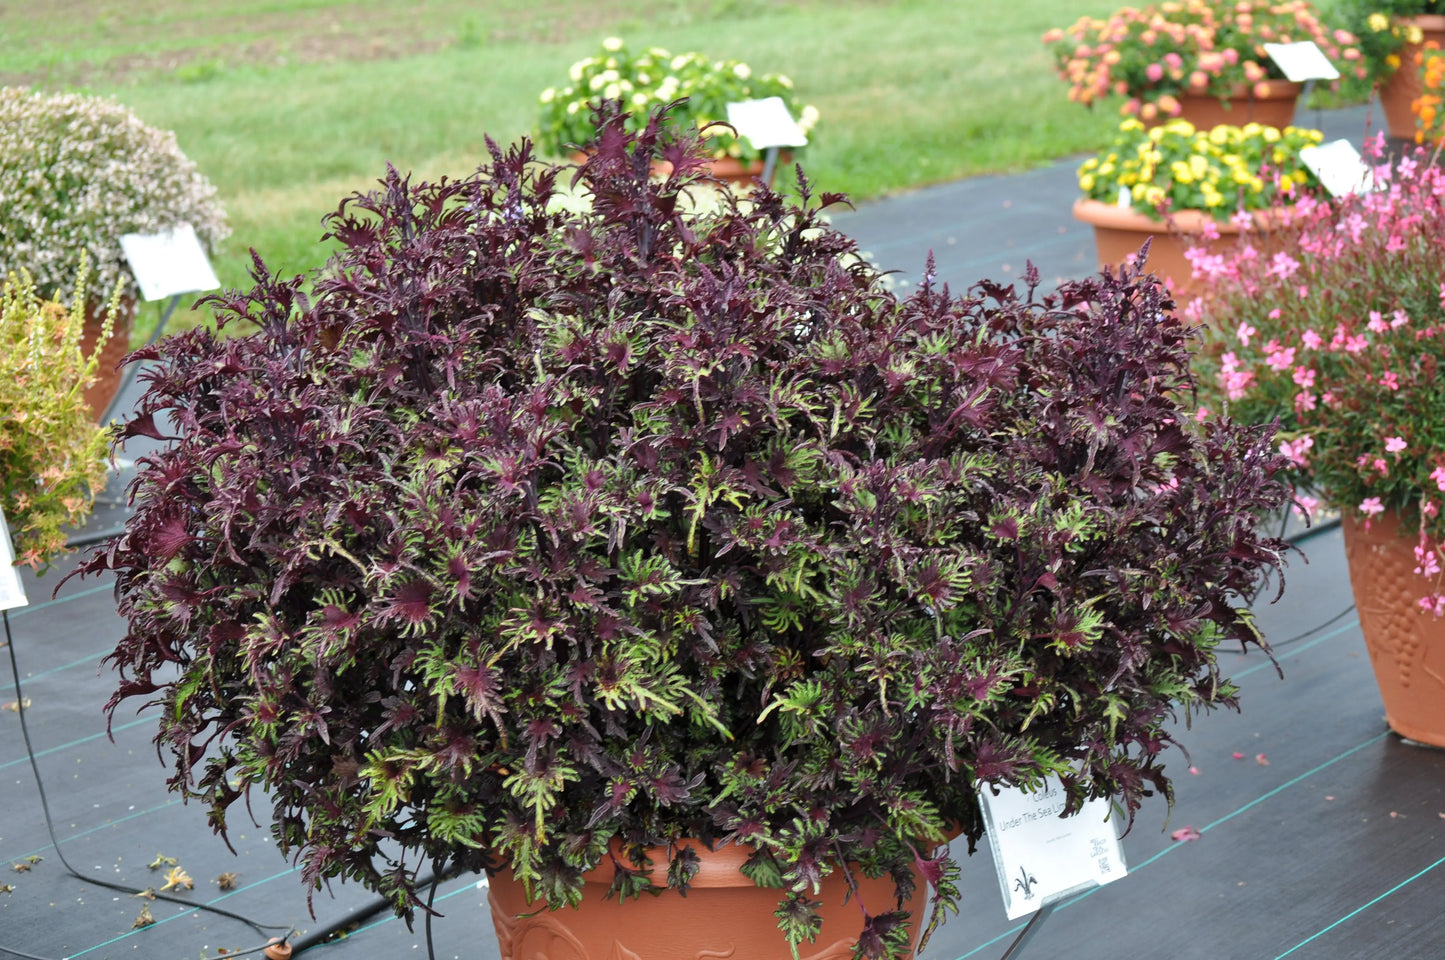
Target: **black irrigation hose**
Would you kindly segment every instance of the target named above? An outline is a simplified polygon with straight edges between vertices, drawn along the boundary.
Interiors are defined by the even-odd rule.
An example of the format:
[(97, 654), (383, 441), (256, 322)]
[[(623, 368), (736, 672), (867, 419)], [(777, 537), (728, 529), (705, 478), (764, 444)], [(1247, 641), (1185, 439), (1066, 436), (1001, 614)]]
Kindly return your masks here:
[[(103, 880), (82, 874), (66, 859), (55, 831), (46, 794), (29, 732), (21, 680), (7, 611), (0, 611), (0, 617), (3, 621), (7, 651), (14, 678), (18, 713), (24, 743), (41, 802), (42, 811), (49, 837), (59, 860), (70, 874), (83, 882), (132, 895), (137, 893), (136, 887)], [(222, 916), (242, 922), (264, 937), (271, 930), (293, 931), (292, 925), (266, 925), (222, 908), (156, 892), (153, 899), (177, 904)], [(1, 946), (0, 950), (30, 960), (47, 960)]]

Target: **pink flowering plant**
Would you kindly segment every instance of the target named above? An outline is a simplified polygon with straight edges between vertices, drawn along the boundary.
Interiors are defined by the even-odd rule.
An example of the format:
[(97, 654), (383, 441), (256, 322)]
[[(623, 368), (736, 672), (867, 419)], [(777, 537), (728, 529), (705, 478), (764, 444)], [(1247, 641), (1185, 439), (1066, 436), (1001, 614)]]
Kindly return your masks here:
[(1197, 277), (1207, 280), (1210, 295), (1194, 301), (1185, 312), (1203, 323), (1204, 347), (1198, 358), (1203, 420), (1224, 413), (1240, 422), (1279, 422), (1279, 451), (1292, 460), (1297, 508), (1308, 514), (1322, 504), (1368, 520), (1393, 510), (1408, 528), (1418, 528), (1417, 572), (1427, 578), (1420, 605), (1445, 616), (1445, 586), (1440, 575), (1445, 523), (1440, 514), (1445, 487), (1445, 289), (1440, 265), (1445, 254), (1445, 176), (1422, 148), (1393, 162), (1383, 159), (1383, 136), (1368, 145), (1376, 190), (1327, 201), (1303, 195), (1280, 213), (1289, 226), (1215, 256), (1200, 247), (1190, 252)]
[(1224, 100), (1252, 84), (1284, 76), (1264, 52), (1264, 43), (1313, 41), (1342, 72), (1364, 76), (1365, 69), (1354, 35), (1343, 29), (1331, 29), (1321, 19), (1316, 8), (1305, 0), (1180, 0), (1137, 7), (1125, 6), (1107, 18), (1083, 17), (1066, 29), (1051, 29), (1042, 39), (1053, 47), (1058, 75), (1069, 84), (1069, 99), (1087, 104), (1115, 95), (1127, 98), (1119, 110), (1126, 115), (1138, 115), (1147, 120), (1181, 114), (1180, 96), (1204, 94)]

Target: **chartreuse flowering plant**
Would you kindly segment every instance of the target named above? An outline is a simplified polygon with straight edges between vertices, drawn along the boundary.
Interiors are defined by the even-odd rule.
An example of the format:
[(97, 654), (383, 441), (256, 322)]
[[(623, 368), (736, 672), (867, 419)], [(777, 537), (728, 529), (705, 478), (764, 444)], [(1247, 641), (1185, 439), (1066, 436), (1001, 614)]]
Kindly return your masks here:
[(1290, 195), (1299, 188), (1316, 186), (1317, 180), (1299, 159), (1299, 149), (1322, 142), (1320, 131), (1291, 127), (1281, 130), (1251, 122), (1242, 127), (1222, 125), (1209, 130), (1197, 129), (1186, 120), (1176, 120), (1148, 129), (1139, 120), (1131, 118), (1122, 122), (1114, 142), (1094, 157), (1085, 160), (1078, 170), (1079, 187), (1087, 198), (1115, 204), (1126, 194), (1129, 204), (1145, 214), (1162, 219), (1169, 211), (1204, 210), (1220, 220), (1269, 208), (1280, 194)]
[[(107, 318), (89, 357), (81, 348), (88, 278), (88, 261), (81, 255), (78, 275), (69, 281), (73, 299), (68, 307), (38, 293), (33, 279), (24, 270), (0, 282), (0, 499), (15, 546), (16, 562), (40, 570), (66, 548), (65, 528), (79, 523), (89, 514), (95, 492), (105, 484), (106, 432), (84, 401), (83, 390), (95, 377), (100, 350), (111, 333), (112, 321)], [(116, 309), (112, 296), (110, 314)]]
[[(695, 133), (680, 141), (659, 116), (634, 135), (619, 115), (605, 119), (595, 154), (575, 171), (540, 163), (524, 142), (465, 180), (413, 185), (391, 170), (381, 192), (352, 198), (328, 222), (342, 250), (310, 290), (257, 264), (255, 288), (211, 300), (229, 336), (198, 328), (143, 349), (149, 387), (122, 433), (170, 438), (139, 465), (126, 533), (86, 562), (86, 573), (114, 572), (126, 633), (108, 659), (122, 675), (110, 709), (131, 697), (160, 702), (158, 741), (173, 754), (175, 789), (206, 802), (221, 830), (237, 800), (271, 804), (272, 831), (312, 886), (337, 876), (360, 880), (411, 912), (422, 861), (512, 873), (555, 909), (581, 898), (585, 872), (601, 869), (621, 899), (690, 885), (702, 845), (744, 844), (748, 879), (776, 890), (778, 923), (794, 946), (818, 935), (815, 886), (829, 872), (893, 878), (895, 895), (855, 905), (858, 955), (895, 958), (960, 899), (948, 835), (982, 836), (978, 791), (1060, 776), (1071, 806), (1108, 795), (1128, 820), (1148, 795), (1170, 792), (1161, 754), (1174, 738), (1174, 713), (1237, 703), (1214, 658), (1222, 641), (1257, 642), (1247, 601), (1286, 545), (1260, 531), (1261, 516), (1286, 501), (1270, 429), (1192, 420), (1188, 333), (1156, 279), (1134, 271), (1067, 284), (1043, 297), (984, 281), (962, 297), (929, 284), (898, 300), (847, 238), (826, 226), (804, 176), (793, 201), (765, 189), (695, 216), (681, 203), (708, 165)], [(648, 874), (609, 851), (672, 846)], [(902, 906), (921, 883), (935, 892), (930, 917), (909, 916)], [(590, 203), (558, 208), (559, 178), (577, 177)], [(649, 176), (660, 153), (672, 172)]]
[[(805, 133), (809, 133), (819, 120), (818, 110), (800, 101), (788, 76), (777, 73), (756, 73), (748, 64), (735, 60), (712, 60), (695, 51), (675, 55), (655, 45), (634, 53), (619, 37), (604, 39), (602, 52), (571, 64), (568, 84), (546, 88), (541, 94), (536, 143), (541, 150), (556, 157), (591, 144), (598, 134), (594, 116), (604, 101), (621, 101), (633, 133), (643, 128), (652, 109), (686, 98), (669, 112), (671, 122), (699, 130), (727, 121), (727, 103), (779, 96)], [(735, 137), (729, 127), (716, 126), (707, 131), (707, 149), (714, 158), (731, 157), (748, 163), (761, 155), (746, 138)]]
[(1304, 0), (1177, 0), (1138, 7), (1124, 6), (1107, 18), (1084, 16), (1066, 29), (1054, 29), (1043, 35), (1044, 42), (1053, 46), (1057, 72), (1069, 85), (1069, 99), (1088, 105), (1111, 96), (1126, 97), (1119, 111), (1148, 120), (1180, 114), (1180, 95), (1201, 94), (1227, 99), (1240, 89), (1267, 79), (1283, 79), (1283, 75), (1266, 54), (1263, 44), (1313, 40), (1342, 73), (1351, 68), (1364, 74), (1353, 34), (1326, 26), (1315, 7)]
[(1424, 35), (1418, 26), (1407, 21), (1412, 17), (1445, 12), (1445, 5), (1439, 0), (1350, 0), (1337, 6), (1357, 40), (1370, 79), (1377, 83), (1386, 80), (1399, 68), (1412, 69), (1416, 65), (1402, 62), (1402, 48), (1409, 44), (1421, 44)]
[(1204, 322), (1205, 348), (1198, 358), (1204, 418), (1223, 413), (1243, 422), (1280, 422), (1279, 450), (1289, 458), (1299, 505), (1307, 514), (1323, 504), (1367, 519), (1392, 510), (1418, 532), (1419, 573), (1423, 575), (1421, 605), (1445, 615), (1445, 592), (1441, 579), (1441, 544), (1445, 537), (1445, 368), (1445, 288), (1440, 267), (1445, 248), (1445, 176), (1421, 148), (1393, 163), (1383, 160), (1383, 136), (1371, 142), (1376, 190), (1324, 202), (1305, 196), (1280, 213), (1289, 226), (1222, 255), (1195, 251), (1195, 274), (1208, 280), (1209, 296), (1192, 303), (1188, 312)]

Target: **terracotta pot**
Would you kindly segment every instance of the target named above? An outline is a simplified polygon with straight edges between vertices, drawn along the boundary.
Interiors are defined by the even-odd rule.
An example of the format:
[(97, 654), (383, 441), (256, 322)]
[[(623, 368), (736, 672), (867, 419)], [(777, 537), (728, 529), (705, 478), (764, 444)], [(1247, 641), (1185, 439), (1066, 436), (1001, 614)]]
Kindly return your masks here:
[[(1155, 220), (1131, 209), (1090, 199), (1080, 199), (1074, 203), (1073, 214), (1076, 219), (1093, 226), (1099, 265), (1117, 269), (1120, 265), (1133, 260), (1146, 239), (1153, 238), (1147, 264), (1149, 271), (1163, 279), (1178, 296), (1199, 294), (1201, 284), (1193, 278), (1192, 268), (1184, 255), (1188, 247), (1184, 236), (1199, 237), (1209, 216), (1201, 210), (1185, 210), (1174, 212), (1171, 222)], [(1232, 221), (1214, 222), (1220, 237), (1207, 245), (1212, 253), (1222, 253), (1236, 242), (1240, 230)], [(1267, 219), (1261, 211), (1255, 214), (1255, 223), (1262, 228), (1267, 227)]]
[[(544, 905), (528, 901), (521, 886), (506, 870), (492, 877), (489, 884), (489, 899), (502, 960), (699, 960), (716, 957), (737, 960), (791, 960), (792, 954), (774, 915), (782, 891), (758, 887), (738, 870), (751, 853), (746, 847), (726, 846), (714, 852), (693, 843), (703, 863), (686, 897), (669, 890), (625, 902), (602, 899), (611, 881), (611, 864), (588, 873), (581, 906), (550, 911)], [(801, 960), (850, 960), (862, 920), (858, 899), (844, 903), (848, 883), (838, 870), (823, 880), (822, 893), (813, 898), (822, 902), (822, 928), (816, 942), (799, 944)], [(891, 878), (870, 879), (855, 871), (861, 902), (875, 915), (895, 908), (894, 889)], [(926, 884), (921, 880), (906, 908), (911, 912), (916, 945), (927, 901)], [(656, 871), (665, 870), (665, 850), (648, 851)]]
[(1445, 48), (1445, 15), (1436, 14), (1402, 18), (1400, 24), (1419, 26), (1424, 35), (1421, 44), (1405, 44), (1398, 52), (1401, 64), (1378, 88), (1379, 101), (1384, 114), (1388, 135), (1393, 138), (1413, 141), (1416, 133), (1416, 119), (1410, 104), (1422, 93), (1422, 86), (1415, 59), (1422, 49), (1425, 42), (1433, 41)]
[(1250, 122), (1281, 128), (1291, 125), (1303, 84), (1282, 80), (1266, 80), (1254, 85), (1241, 85), (1224, 101), (1213, 95), (1187, 93), (1179, 97), (1182, 113), (1177, 117), (1160, 117), (1149, 123), (1149, 127), (1159, 125), (1171, 119), (1186, 119), (1197, 128), (1209, 129), (1222, 124), (1241, 126)]
[[(731, 187), (751, 185), (754, 180), (760, 179), (764, 171), (765, 165), (761, 159), (745, 164), (732, 157), (710, 160), (708, 171), (711, 176), (727, 184)], [(664, 161), (654, 161), (651, 165), (652, 175), (661, 178), (667, 177), (672, 172), (672, 165)], [(791, 153), (782, 151), (769, 182), (770, 187), (778, 169), (792, 163)], [(585, 162), (588, 157), (586, 153), (573, 153), (570, 158), (577, 163)]]
[(1427, 581), (1413, 572), (1417, 564), (1413, 550), (1416, 539), (1401, 527), (1398, 516), (1391, 513), (1378, 516), (1368, 525), (1347, 515), (1342, 522), (1349, 575), (1360, 622), (1390, 727), (1403, 737), (1445, 748), (1445, 618), (1438, 619), (1418, 607), (1418, 600), (1426, 591)]
[[(124, 375), (119, 366), (121, 359), (128, 353), (136, 306), (135, 297), (125, 297), (120, 301), (111, 336), (102, 347), (96, 371), (96, 380), (84, 392), (84, 400), (98, 421), (120, 388)], [(99, 338), (104, 317), (104, 304), (87, 304), (81, 346), (84, 355), (89, 356)]]

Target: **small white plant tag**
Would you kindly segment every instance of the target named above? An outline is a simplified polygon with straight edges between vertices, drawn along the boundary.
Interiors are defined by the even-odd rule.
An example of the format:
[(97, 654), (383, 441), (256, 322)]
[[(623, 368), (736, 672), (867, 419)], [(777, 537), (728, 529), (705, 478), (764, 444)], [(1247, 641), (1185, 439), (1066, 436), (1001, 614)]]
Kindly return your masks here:
[(3, 509), (0, 509), (0, 611), (28, 605), (28, 601), (18, 570), (14, 565), (15, 555)]
[(1107, 819), (1111, 806), (1104, 800), (1088, 801), (1076, 815), (1061, 819), (1066, 797), (1058, 779), (1050, 777), (1042, 789), (1029, 793), (1016, 788), (1002, 788), (996, 796), (988, 786), (980, 792), (987, 831), (994, 857), (1008, 919), (1013, 920), (1036, 911), (1047, 901), (1107, 884), (1128, 874), (1113, 820)]
[(728, 123), (735, 128), (739, 136), (746, 137), (756, 150), (764, 150), (774, 147), (800, 147), (808, 144), (807, 137), (790, 113), (781, 97), (774, 96), (766, 98), (727, 104)]
[(173, 230), (154, 234), (125, 234), (120, 237), (121, 246), (145, 301), (153, 301), (176, 295), (217, 289), (220, 284), (191, 224), (183, 224)]
[(1267, 43), (1263, 45), (1266, 52), (1289, 81), (1299, 83), (1311, 80), (1333, 80), (1340, 77), (1339, 71), (1312, 40), (1285, 44)]
[(1323, 145), (1306, 147), (1300, 150), (1300, 159), (1333, 197), (1371, 191), (1375, 188), (1371, 171), (1353, 144), (1344, 138)]

